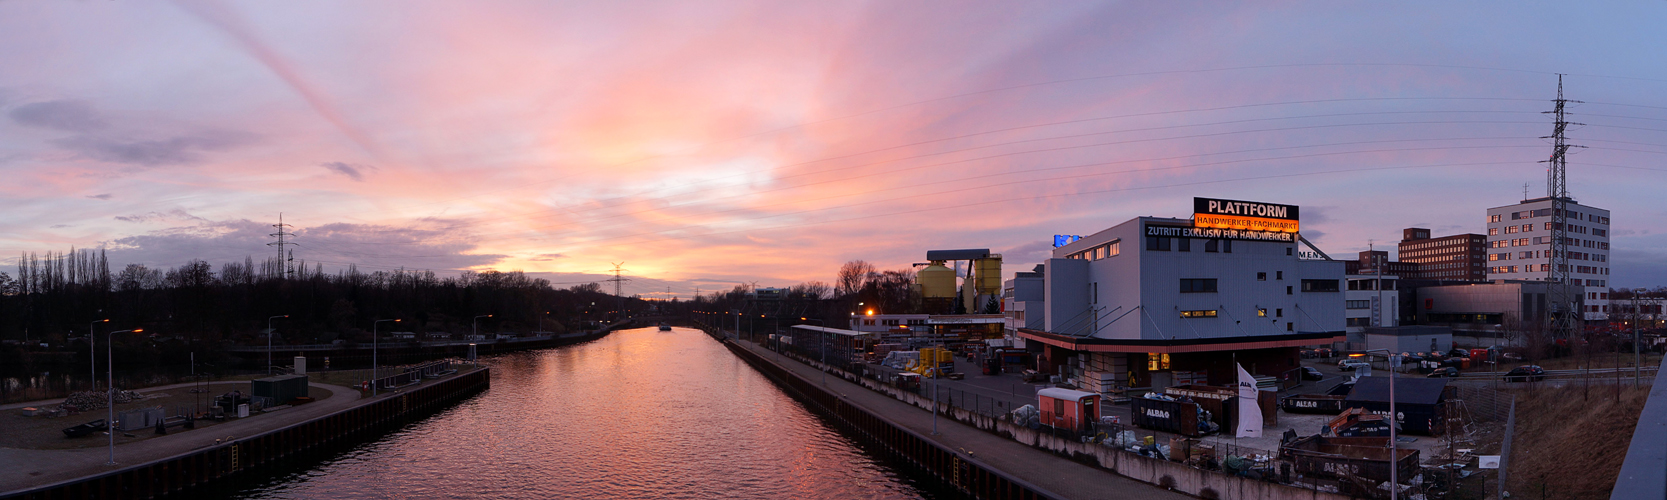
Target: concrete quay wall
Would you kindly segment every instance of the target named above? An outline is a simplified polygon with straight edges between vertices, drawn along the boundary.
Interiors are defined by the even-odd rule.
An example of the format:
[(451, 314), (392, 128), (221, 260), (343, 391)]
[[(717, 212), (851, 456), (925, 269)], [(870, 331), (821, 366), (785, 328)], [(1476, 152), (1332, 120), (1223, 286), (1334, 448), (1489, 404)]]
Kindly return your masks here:
[(964, 493), (978, 498), (1002, 500), (1052, 499), (1057, 497), (1028, 482), (1001, 471), (985, 467), (960, 451), (947, 448), (866, 409), (850, 403), (844, 399), (732, 342), (725, 341), (724, 345), (740, 358), (800, 399), (819, 408), (851, 432), (924, 470)]
[[(996, 434), (1039, 449), (1136, 480), (1202, 498), (1284, 500), (1349, 500), (1355, 496), (1305, 489), (1190, 467), (1180, 463), (1142, 456), (1103, 445), (1063, 438), (1015, 424), (1010, 421), (940, 404), (944, 416), (966, 425)], [(825, 371), (829, 374), (930, 412), (934, 404), (930, 397), (907, 391), (833, 367), (824, 367), (814, 360), (795, 358), (799, 361)]]
[(0, 499), (49, 500), (78, 498), (147, 499), (187, 494), (198, 488), (219, 484), (223, 480), (249, 473), (262, 466), (329, 446), (349, 444), (443, 409), (463, 399), (488, 389), (490, 385), (490, 368), (469, 372), (317, 418), (167, 458), (104, 473), (6, 494)]

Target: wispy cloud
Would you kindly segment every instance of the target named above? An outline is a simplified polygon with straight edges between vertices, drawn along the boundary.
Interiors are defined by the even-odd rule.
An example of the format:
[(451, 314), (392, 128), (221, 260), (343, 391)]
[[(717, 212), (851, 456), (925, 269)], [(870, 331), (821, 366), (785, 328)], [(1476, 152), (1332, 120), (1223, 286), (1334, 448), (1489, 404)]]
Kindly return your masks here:
[(7, 115), (18, 124), (34, 127), (74, 132), (88, 132), (105, 128), (108, 124), (100, 114), (85, 102), (73, 100), (55, 100), (23, 104), (12, 109)]
[(218, 151), (252, 142), (253, 136), (245, 133), (226, 131), (214, 131), (155, 140), (143, 139), (123, 139), (97, 135), (81, 135), (51, 141), (56, 145), (77, 153), (85, 158), (112, 163), (145, 166), (157, 166), (195, 163), (202, 160), (202, 152)]
[(104, 194), (87, 195), (86, 198), (102, 200), (109, 200), (113, 198), (113, 194), (109, 193), (102, 193)]
[(343, 162), (324, 162), (319, 165), (331, 171), (348, 177), (355, 181), (363, 181), (365, 172), (378, 170), (374, 165), (354, 164)]

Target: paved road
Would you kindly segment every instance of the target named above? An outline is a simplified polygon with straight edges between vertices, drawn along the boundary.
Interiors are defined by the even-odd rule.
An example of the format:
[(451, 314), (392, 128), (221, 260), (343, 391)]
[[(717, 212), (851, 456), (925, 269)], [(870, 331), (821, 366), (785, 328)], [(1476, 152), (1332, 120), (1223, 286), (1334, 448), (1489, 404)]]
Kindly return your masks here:
[[(191, 430), (124, 444), (119, 439), (115, 450), (116, 466), (105, 466), (109, 456), (108, 448), (104, 447), (63, 450), (37, 450), (0, 448), (0, 494), (101, 473), (150, 461), (166, 458), (213, 445), (221, 438), (247, 436), (311, 419), (351, 407), (369, 399), (360, 399), (358, 390), (338, 386), (314, 383), (309, 386), (330, 391), (332, 396), (313, 403), (289, 408), (252, 418), (239, 419)], [(188, 383), (143, 389), (141, 393), (192, 386)], [(2, 406), (0, 410), (55, 403), (37, 402)], [(108, 439), (101, 436), (86, 439)]]
[[(960, 450), (972, 456), (975, 460), (1029, 482), (1054, 494), (1070, 499), (1189, 499), (1194, 497), (1171, 491), (1062, 458), (1050, 453), (944, 418), (937, 420), (938, 435), (933, 436), (933, 418), (930, 412), (837, 378), (828, 378), (825, 385), (853, 403), (881, 415), (948, 448)], [(765, 348), (741, 340), (740, 345), (759, 353), (769, 360), (782, 360), (779, 364), (808, 380), (821, 380), (822, 374), (812, 367), (777, 355)]]

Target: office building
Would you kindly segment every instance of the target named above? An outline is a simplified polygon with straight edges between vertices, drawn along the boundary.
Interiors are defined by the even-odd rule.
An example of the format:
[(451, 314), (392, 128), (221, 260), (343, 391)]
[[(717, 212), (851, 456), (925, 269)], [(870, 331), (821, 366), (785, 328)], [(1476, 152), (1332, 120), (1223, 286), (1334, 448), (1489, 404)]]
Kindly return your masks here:
[[(1544, 197), (1515, 204), (1487, 209), (1487, 277), (1493, 280), (1525, 280), (1546, 281), (1550, 279), (1552, 257), (1552, 198)], [(1610, 211), (1582, 205), (1569, 201), (1567, 205), (1568, 273), (1582, 292), (1584, 319), (1589, 322), (1607, 320), (1610, 305), (1608, 296)]]

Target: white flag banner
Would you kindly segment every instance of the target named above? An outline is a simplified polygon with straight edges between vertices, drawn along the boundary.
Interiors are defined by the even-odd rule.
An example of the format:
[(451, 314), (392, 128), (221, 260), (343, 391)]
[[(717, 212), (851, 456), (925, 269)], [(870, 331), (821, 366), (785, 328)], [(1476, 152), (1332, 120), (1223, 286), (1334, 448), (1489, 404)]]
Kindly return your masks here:
[(1263, 419), (1258, 401), (1259, 392), (1255, 380), (1241, 365), (1237, 365), (1238, 373), (1237, 395), (1238, 401), (1238, 426), (1235, 437), (1244, 438), (1248, 437), (1253, 438), (1262, 436)]

